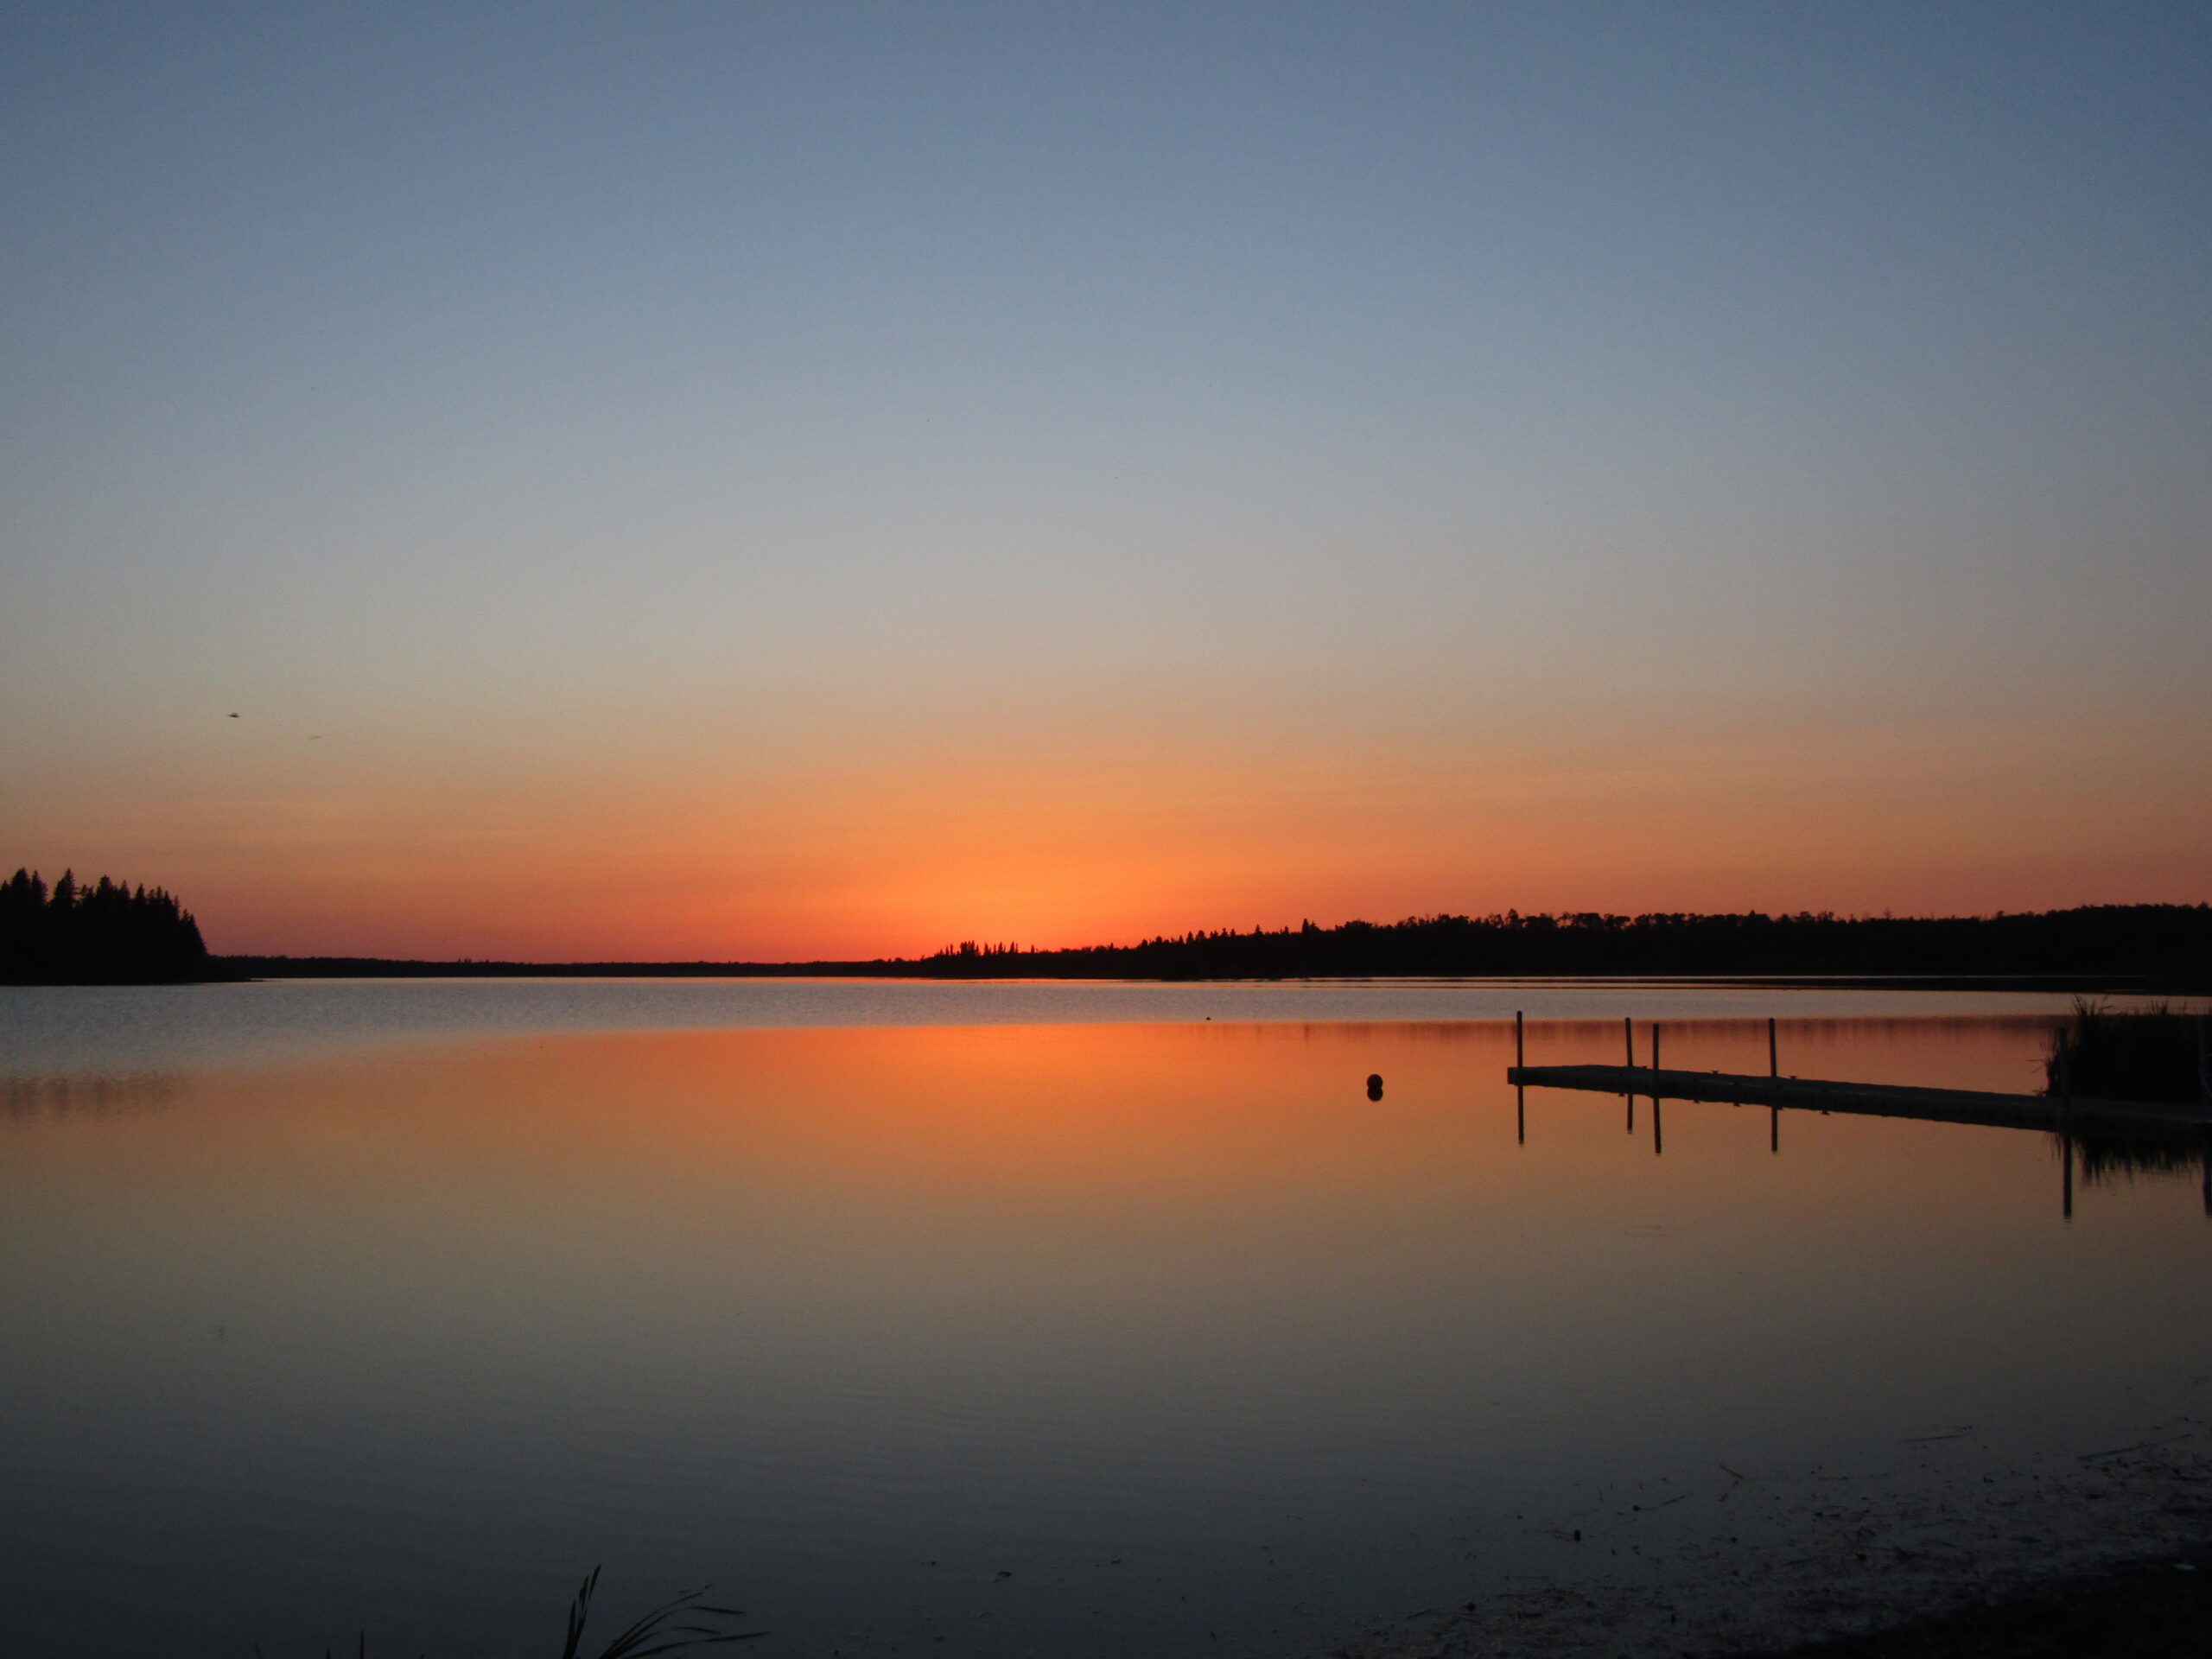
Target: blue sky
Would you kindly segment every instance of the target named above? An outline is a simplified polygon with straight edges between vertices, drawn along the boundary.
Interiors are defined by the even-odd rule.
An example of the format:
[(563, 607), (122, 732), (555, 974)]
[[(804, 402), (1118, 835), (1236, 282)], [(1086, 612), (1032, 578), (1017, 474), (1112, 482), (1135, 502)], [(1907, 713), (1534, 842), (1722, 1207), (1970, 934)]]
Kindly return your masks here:
[[(1026, 937), (1498, 906), (1977, 908), (2205, 895), (2212, 777), (2202, 738), (2212, 493), (2212, 14), (2197, 6), (7, 7), (0, 20), (0, 855), (169, 881), (237, 948), (785, 952), (933, 945), (933, 931)], [(639, 863), (703, 897), (632, 930), (593, 894)]]

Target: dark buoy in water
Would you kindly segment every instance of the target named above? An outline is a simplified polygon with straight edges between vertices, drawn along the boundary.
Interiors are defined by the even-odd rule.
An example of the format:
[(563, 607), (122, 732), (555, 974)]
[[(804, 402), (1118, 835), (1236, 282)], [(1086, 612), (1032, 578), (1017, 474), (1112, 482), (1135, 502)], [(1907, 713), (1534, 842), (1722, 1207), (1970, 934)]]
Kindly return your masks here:
[(1367, 1097), (1371, 1101), (1378, 1101), (1382, 1098), (1383, 1088), (1383, 1079), (1380, 1074), (1370, 1074), (1367, 1079)]

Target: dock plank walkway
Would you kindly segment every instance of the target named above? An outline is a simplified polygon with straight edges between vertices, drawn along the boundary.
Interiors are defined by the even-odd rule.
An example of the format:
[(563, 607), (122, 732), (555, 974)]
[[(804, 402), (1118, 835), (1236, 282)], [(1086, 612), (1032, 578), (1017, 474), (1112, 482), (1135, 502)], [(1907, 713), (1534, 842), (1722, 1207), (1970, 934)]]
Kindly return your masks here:
[(1509, 1067), (1506, 1080), (1516, 1086), (1586, 1090), (1611, 1094), (1900, 1117), (2042, 1130), (2097, 1131), (2133, 1135), (2193, 1137), (2212, 1133), (2212, 1111), (2202, 1107), (2075, 1097), (2068, 1103), (2050, 1096), (1597, 1065)]

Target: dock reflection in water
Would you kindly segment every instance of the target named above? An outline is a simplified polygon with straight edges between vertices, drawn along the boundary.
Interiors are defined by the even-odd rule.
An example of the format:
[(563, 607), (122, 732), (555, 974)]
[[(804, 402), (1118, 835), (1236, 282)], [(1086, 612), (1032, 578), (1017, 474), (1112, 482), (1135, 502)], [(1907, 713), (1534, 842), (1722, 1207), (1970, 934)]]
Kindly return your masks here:
[(1661, 1026), (1650, 1028), (1651, 1064), (1636, 1064), (1631, 1022), (1624, 1022), (1625, 1064), (1527, 1064), (1524, 1025), (1516, 1014), (1514, 1063), (1505, 1077), (1516, 1090), (1516, 1143), (1526, 1142), (1526, 1099), (1528, 1089), (1608, 1093), (1624, 1090), (1629, 1132), (1635, 1132), (1635, 1103), (1640, 1092), (1650, 1101), (1654, 1155), (1663, 1155), (1662, 1109), (1666, 1100), (1767, 1107), (1770, 1152), (1779, 1154), (1781, 1112), (1841, 1114), (2050, 1133), (2059, 1148), (2062, 1217), (2072, 1218), (2077, 1145), (2085, 1174), (2093, 1180), (2116, 1173), (2199, 1172), (2206, 1214), (2212, 1217), (2212, 1104), (2172, 1101), (2144, 1101), (1895, 1084), (1799, 1077), (1779, 1070), (1777, 1020), (1767, 1021), (1767, 1073), (1689, 1070), (1659, 1065)]
[[(99, 1090), (46, 1087), (0, 1122), (2, 1411), (0, 1557), (16, 1643), (49, 1656), (118, 1650), (90, 1605), (121, 1608), (140, 1649), (181, 1655), (300, 1651), (365, 1625), (372, 1649), (450, 1654), (524, 1649), (592, 1561), (644, 1597), (710, 1576), (799, 1654), (951, 1641), (969, 1654), (1296, 1650), (1374, 1614), (1480, 1593), (1519, 1573), (1583, 1570), (1544, 1519), (1608, 1483), (1875, 1454), (1935, 1425), (1975, 1422), (1993, 1459), (2018, 1448), (2115, 1444), (2212, 1374), (2206, 1228), (2185, 1168), (2138, 1162), (2068, 1230), (2054, 1213), (2048, 1138), (1955, 1125), (1796, 1114), (1777, 1157), (1764, 1109), (1670, 1103), (1656, 1160), (1601, 1098), (1510, 1090), (1511, 1023), (1215, 1024), (447, 1034), (410, 1044), (173, 1076), (127, 1111), (57, 1109)], [(1788, 1068), (1804, 1075), (1997, 1090), (2031, 1088), (2045, 1020), (1785, 1021)], [(1764, 1070), (1764, 1020), (1669, 1025), (1670, 1065)], [(1620, 1026), (1531, 1023), (1530, 1063), (1617, 1060)], [(2084, 1149), (2094, 1179), (2122, 1162)]]

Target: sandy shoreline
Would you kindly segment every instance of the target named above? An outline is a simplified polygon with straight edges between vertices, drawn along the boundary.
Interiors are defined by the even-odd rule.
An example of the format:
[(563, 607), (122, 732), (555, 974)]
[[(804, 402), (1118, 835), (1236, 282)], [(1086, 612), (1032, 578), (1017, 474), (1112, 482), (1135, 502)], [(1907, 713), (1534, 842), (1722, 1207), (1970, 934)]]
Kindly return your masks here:
[[(2107, 1621), (2115, 1607), (2168, 1601), (2201, 1606), (2192, 1573), (2212, 1572), (2212, 1430), (2197, 1416), (2171, 1418), (2128, 1446), (2035, 1458), (1993, 1474), (1986, 1462), (1949, 1455), (1967, 1433), (1916, 1446), (1907, 1471), (1718, 1471), (1713, 1491), (1615, 1493), (1582, 1530), (1592, 1543), (1665, 1507), (1681, 1505), (1694, 1516), (1669, 1542), (1619, 1556), (1590, 1576), (1529, 1580), (1449, 1609), (1423, 1609), (1373, 1624), (1322, 1652), (1331, 1659), (1439, 1659), (1464, 1655), (1509, 1659), (1677, 1659), (1681, 1656), (1980, 1652), (1999, 1630), (2030, 1642), (2067, 1621)], [(2016, 1645), (1991, 1650), (2033, 1654), (2045, 1649)], [(1760, 1539), (1739, 1543), (1729, 1526)]]

